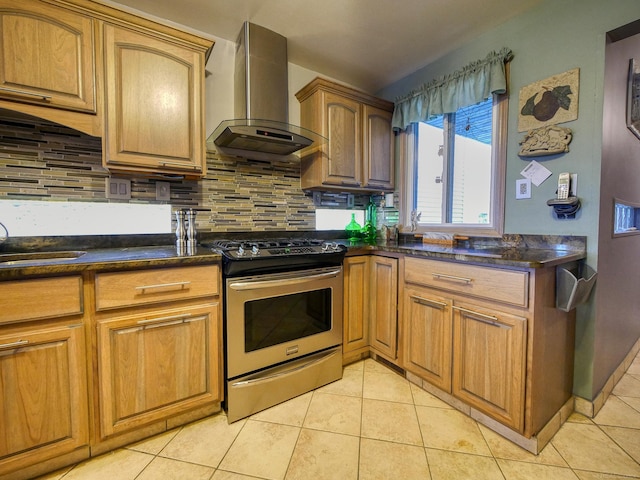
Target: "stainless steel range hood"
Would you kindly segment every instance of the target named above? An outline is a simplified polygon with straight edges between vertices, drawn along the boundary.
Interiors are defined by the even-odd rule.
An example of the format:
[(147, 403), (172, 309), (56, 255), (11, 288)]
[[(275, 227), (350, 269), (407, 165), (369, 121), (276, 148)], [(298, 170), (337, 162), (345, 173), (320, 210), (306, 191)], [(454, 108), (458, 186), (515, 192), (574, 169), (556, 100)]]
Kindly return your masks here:
[(235, 119), (223, 121), (210, 136), (207, 142), (209, 149), (215, 145), (222, 153), (251, 155), (247, 152), (256, 152), (279, 155), (288, 155), (311, 145), (327, 142), (325, 138), (309, 130), (288, 124), (288, 84), (287, 39), (272, 31), (246, 21), (238, 38), (235, 56), (235, 91), (234, 99)]

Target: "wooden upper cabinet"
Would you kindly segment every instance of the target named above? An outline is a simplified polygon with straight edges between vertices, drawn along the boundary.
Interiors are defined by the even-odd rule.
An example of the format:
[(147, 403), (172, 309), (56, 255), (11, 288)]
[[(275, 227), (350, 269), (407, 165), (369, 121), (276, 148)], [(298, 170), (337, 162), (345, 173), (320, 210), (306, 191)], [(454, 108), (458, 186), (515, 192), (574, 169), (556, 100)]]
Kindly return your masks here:
[(94, 21), (86, 15), (64, 8), (33, 0), (0, 0), (0, 98), (10, 101), (84, 112), (96, 113), (95, 63), (94, 56)]
[(375, 191), (394, 190), (394, 174), (393, 135), (391, 127), (393, 104), (354, 89), (319, 78), (317, 78), (298, 92), (296, 96), (301, 105), (301, 125), (326, 137), (327, 141), (325, 145), (301, 151), (301, 185), (303, 189), (337, 190), (370, 192)]
[(365, 130), (363, 146), (363, 174), (365, 187), (377, 188), (386, 190), (393, 189), (394, 183), (394, 147), (392, 131), (392, 112), (365, 104), (363, 108), (363, 115)]
[(362, 159), (362, 146), (360, 142), (361, 134), (361, 111), (359, 103), (349, 99), (331, 93), (325, 92), (322, 97), (326, 114), (324, 120), (324, 132), (328, 139), (326, 169), (323, 173), (323, 183), (340, 186), (357, 187), (361, 185), (362, 172), (360, 166)]
[(104, 39), (106, 106), (105, 137), (103, 143), (103, 158), (106, 168), (171, 174), (177, 172), (193, 176), (202, 176), (205, 172), (205, 146), (203, 92), (205, 52), (190, 49), (180, 44), (114, 25), (104, 24)]

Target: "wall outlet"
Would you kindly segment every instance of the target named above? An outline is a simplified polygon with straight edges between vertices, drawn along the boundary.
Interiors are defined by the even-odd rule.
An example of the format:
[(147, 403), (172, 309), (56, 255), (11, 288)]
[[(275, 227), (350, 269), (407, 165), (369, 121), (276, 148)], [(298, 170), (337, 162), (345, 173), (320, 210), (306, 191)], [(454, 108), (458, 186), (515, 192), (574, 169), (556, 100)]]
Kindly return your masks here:
[(317, 191), (314, 191), (312, 194), (313, 202), (315, 206), (317, 206), (321, 205), (322, 200), (322, 196), (321, 192)]
[(347, 194), (347, 208), (353, 208), (355, 204), (355, 198), (354, 194)]
[(156, 201), (170, 201), (170, 182), (158, 181), (156, 183)]
[(105, 191), (107, 199), (116, 199), (127, 200), (131, 199), (131, 180), (108, 177), (105, 180)]

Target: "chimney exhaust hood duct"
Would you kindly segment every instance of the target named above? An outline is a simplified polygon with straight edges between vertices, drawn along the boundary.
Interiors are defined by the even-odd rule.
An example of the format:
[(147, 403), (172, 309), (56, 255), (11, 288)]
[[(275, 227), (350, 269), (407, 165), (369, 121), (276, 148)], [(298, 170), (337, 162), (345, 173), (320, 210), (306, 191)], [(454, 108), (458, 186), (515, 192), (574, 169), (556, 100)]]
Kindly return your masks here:
[(326, 142), (325, 138), (306, 129), (288, 124), (288, 84), (287, 39), (281, 35), (262, 27), (246, 21), (238, 38), (235, 56), (235, 87), (234, 106), (236, 119), (223, 121), (210, 136), (207, 143), (213, 143), (223, 153), (247, 155), (247, 151), (281, 155), (287, 155), (314, 144), (318, 146)]

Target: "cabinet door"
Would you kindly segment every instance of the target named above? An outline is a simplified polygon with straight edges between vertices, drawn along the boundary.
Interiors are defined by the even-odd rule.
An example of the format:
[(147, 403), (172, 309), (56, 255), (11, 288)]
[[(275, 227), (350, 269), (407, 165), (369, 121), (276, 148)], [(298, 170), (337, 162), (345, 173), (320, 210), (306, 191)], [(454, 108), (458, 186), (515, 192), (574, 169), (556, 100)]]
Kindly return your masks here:
[(88, 410), (83, 331), (82, 326), (27, 330), (20, 333), (0, 334), (0, 475), (69, 452), (88, 443)]
[(394, 149), (392, 129), (391, 125), (392, 119), (392, 112), (384, 110), (365, 104), (363, 110), (364, 126), (363, 149), (363, 164), (364, 186), (388, 190), (393, 189), (394, 185)]
[(98, 342), (100, 407), (102, 432), (103, 437), (168, 417), (186, 410), (221, 400), (221, 393), (218, 303), (128, 316), (98, 321)]
[(397, 356), (397, 295), (398, 263), (397, 259), (378, 256), (371, 256), (371, 299), (370, 303), (371, 345), (374, 349), (394, 360)]
[(404, 348), (403, 353), (403, 368), (417, 375), (446, 392), (451, 392), (452, 342), (452, 300), (434, 293), (427, 289), (406, 287), (404, 292), (403, 325)]
[(0, 97), (14, 101), (72, 110), (96, 112), (93, 30), (93, 20), (76, 12), (34, 0), (0, 0)]
[(104, 28), (106, 95), (105, 138), (103, 144), (105, 167), (110, 168), (173, 173), (180, 172), (196, 176), (204, 174), (205, 153), (204, 148), (204, 122), (202, 105), (204, 68), (204, 55), (173, 43), (115, 26), (106, 24)]
[(343, 353), (349, 352), (369, 346), (369, 277), (369, 256), (345, 257), (344, 264), (344, 299), (343, 340)]
[(323, 92), (324, 114), (325, 131), (328, 139), (327, 154), (323, 163), (323, 184), (351, 187), (360, 187), (362, 183), (362, 148), (361, 144), (362, 130), (361, 106), (359, 102), (328, 92)]
[(472, 305), (456, 304), (454, 308), (454, 359), (453, 394), (470, 405), (502, 423), (518, 431), (523, 432), (527, 319), (501, 312), (489, 311)]

